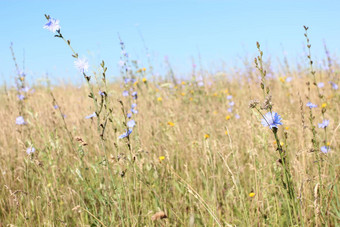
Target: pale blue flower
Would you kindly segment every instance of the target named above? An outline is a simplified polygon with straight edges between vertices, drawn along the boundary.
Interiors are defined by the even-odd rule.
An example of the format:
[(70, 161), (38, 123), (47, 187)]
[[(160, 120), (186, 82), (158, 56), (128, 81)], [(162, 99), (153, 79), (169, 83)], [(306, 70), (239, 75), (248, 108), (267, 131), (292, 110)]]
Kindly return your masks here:
[(232, 112), (233, 109), (231, 108), (226, 109), (229, 111), (227, 112)]
[(102, 96), (105, 96), (105, 92), (104, 92), (100, 90), (99, 90), (98, 94)]
[(293, 78), (291, 77), (287, 77), (286, 80), (286, 82), (291, 82)]
[(135, 91), (130, 95), (134, 98), (132, 99), (137, 99), (137, 92)]
[(329, 120), (323, 120), (323, 122), (322, 123), (318, 123), (319, 128), (326, 128), (329, 124)]
[(96, 113), (94, 111), (92, 114), (85, 117), (85, 119), (90, 119), (96, 117)]
[(131, 112), (134, 114), (137, 114), (139, 112), (135, 109), (131, 108)]
[(278, 128), (278, 125), (282, 125), (281, 119), (282, 120), (280, 115), (279, 115), (275, 112), (269, 112), (265, 114), (263, 120), (262, 118), (261, 122), (263, 126), (268, 126), (272, 129), (273, 128)]
[(338, 85), (335, 83), (331, 81), (330, 82), (330, 83), (333, 89), (336, 90), (338, 89)]
[(324, 84), (325, 83), (322, 82), (318, 83), (318, 87), (321, 88), (325, 87), (324, 86)]
[(228, 100), (232, 99), (232, 95), (228, 95), (227, 98)]
[(136, 103), (132, 103), (131, 106), (131, 108), (136, 108), (137, 106), (137, 104)]
[(126, 63), (122, 60), (121, 59), (118, 63), (120, 67), (123, 67), (125, 64)]
[(54, 105), (54, 109), (58, 109), (60, 107), (58, 105)]
[(132, 114), (131, 113), (127, 113), (127, 118), (129, 118), (129, 120), (132, 116)]
[(124, 81), (125, 85), (126, 84), (130, 82), (130, 79), (129, 78), (125, 78)]
[(18, 125), (22, 125), (26, 124), (26, 123), (23, 117), (21, 116), (20, 116), (16, 118), (16, 124)]
[(321, 149), (321, 153), (322, 151), (325, 155), (326, 154), (330, 151), (330, 147), (328, 146), (322, 146)]
[(24, 95), (20, 94), (18, 96), (19, 100), (22, 100), (26, 97)]
[(82, 73), (87, 72), (89, 67), (89, 65), (87, 59), (83, 58), (78, 58), (75, 62), (74, 60), (74, 64), (77, 69)]
[(237, 113), (235, 116), (236, 119), (239, 119), (240, 117)]
[(29, 147), (28, 149), (27, 147), (26, 153), (29, 155), (33, 154), (35, 152), (35, 148), (33, 147)]
[(43, 28), (48, 30), (54, 33), (59, 30), (60, 30), (59, 20), (53, 19), (55, 18), (50, 18), (46, 24), (45, 24)]
[(131, 120), (127, 122), (127, 126), (130, 128), (133, 128), (136, 124), (134, 120)]
[(310, 102), (309, 102), (305, 105), (310, 108), (310, 109), (318, 107), (317, 106), (317, 105)]
[(234, 106), (235, 103), (232, 101), (228, 104), (231, 106)]
[(127, 131), (126, 129), (126, 132), (119, 136), (119, 140), (120, 139), (124, 138), (128, 136), (132, 133), (132, 129), (128, 129)]
[(122, 92), (124, 93), (122, 93), (124, 97), (128, 96), (129, 94), (130, 93), (126, 90), (124, 91)]

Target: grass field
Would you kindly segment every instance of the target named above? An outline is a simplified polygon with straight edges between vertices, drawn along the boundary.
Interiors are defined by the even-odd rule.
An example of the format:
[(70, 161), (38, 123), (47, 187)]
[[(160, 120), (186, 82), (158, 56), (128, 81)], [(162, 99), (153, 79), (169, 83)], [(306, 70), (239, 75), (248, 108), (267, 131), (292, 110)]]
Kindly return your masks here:
[[(324, 68), (312, 62), (313, 56), (309, 52), (305, 62), (298, 62), (293, 65), (283, 63), (270, 72), (270, 65), (258, 46), (259, 54), (255, 62), (245, 63), (243, 68), (212, 74), (204, 69), (194, 66), (192, 75), (186, 80), (179, 81), (171, 70), (161, 78), (153, 78), (151, 67), (143, 68), (135, 65), (126, 57), (122, 56), (122, 79), (113, 83), (107, 82), (104, 62), (96, 73), (82, 71), (88, 83), (80, 87), (71, 86), (34, 86), (29, 88), (23, 74), (16, 75), (17, 88), (2, 88), (0, 98), (1, 135), (0, 140), (0, 226), (338, 226), (340, 222), (339, 177), (339, 152), (340, 144), (339, 127), (340, 93), (336, 85), (339, 81), (340, 68), (336, 59), (325, 58)], [(271, 119), (275, 111), (282, 119)], [(74, 53), (74, 58), (80, 64), (78, 56)]]

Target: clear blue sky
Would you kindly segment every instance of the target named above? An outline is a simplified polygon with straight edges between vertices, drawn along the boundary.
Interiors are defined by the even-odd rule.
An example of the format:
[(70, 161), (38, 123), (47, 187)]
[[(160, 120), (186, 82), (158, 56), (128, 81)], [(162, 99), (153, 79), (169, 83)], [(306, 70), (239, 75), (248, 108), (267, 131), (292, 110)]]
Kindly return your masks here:
[(213, 67), (223, 60), (229, 65), (237, 64), (240, 56), (251, 55), (256, 52), (256, 41), (260, 42), (267, 55), (282, 57), (282, 46), (292, 59), (299, 57), (304, 53), (302, 47), (305, 40), (303, 34), (303, 25), (309, 26), (313, 55), (319, 58), (324, 57), (323, 40), (325, 40), (332, 54), (339, 52), (340, 25), (339, 21), (340, 1), (325, 1), (301, 0), (271, 1), (187, 0), (157, 0), (83, 1), (71, 0), (64, 1), (20, 0), (0, 0), (0, 72), (1, 82), (6, 80), (8, 84), (13, 84), (14, 65), (12, 61), (9, 46), (13, 42), (16, 55), (20, 66), (22, 67), (23, 56), (25, 52), (25, 66), (29, 80), (41, 78), (47, 72), (54, 81), (65, 80), (81, 83), (81, 75), (74, 69), (73, 60), (67, 47), (60, 39), (54, 38), (52, 33), (42, 28), (45, 22), (44, 13), (49, 14), (53, 17), (60, 20), (61, 30), (64, 36), (72, 42), (73, 46), (80, 55), (88, 58), (91, 66), (95, 66), (102, 58), (108, 63), (110, 75), (117, 74), (120, 49), (117, 33), (121, 36), (132, 59), (139, 59), (145, 64), (145, 52), (143, 43), (138, 32), (140, 30), (155, 62), (156, 68), (167, 55), (177, 71), (183, 73), (189, 71), (191, 67), (191, 57), (197, 58), (199, 51), (206, 68)]

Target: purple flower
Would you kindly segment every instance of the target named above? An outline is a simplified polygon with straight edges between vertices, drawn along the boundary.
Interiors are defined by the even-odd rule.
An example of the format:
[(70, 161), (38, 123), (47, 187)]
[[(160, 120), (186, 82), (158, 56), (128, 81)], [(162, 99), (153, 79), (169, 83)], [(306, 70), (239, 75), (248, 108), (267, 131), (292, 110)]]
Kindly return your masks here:
[(22, 125), (26, 124), (26, 123), (23, 117), (21, 116), (20, 116), (16, 118), (16, 124), (18, 125)]
[(328, 146), (322, 146), (321, 149), (321, 153), (322, 151), (325, 155), (326, 154), (330, 151), (330, 147)]
[(127, 131), (126, 129), (126, 132), (119, 136), (119, 140), (120, 139), (124, 138), (128, 136), (132, 133), (132, 129), (128, 129)]
[(26, 97), (24, 95), (20, 94), (18, 96), (19, 100), (22, 100)]
[(232, 100), (229, 104), (230, 106), (234, 106), (234, 102)]
[(240, 117), (237, 113), (235, 116), (236, 119), (239, 119)]
[(59, 30), (60, 30), (59, 20), (53, 19), (55, 18), (50, 18), (46, 24), (45, 24), (43, 28), (53, 32), (54, 33)]
[(131, 106), (131, 108), (136, 108), (137, 106), (137, 104), (136, 103), (132, 103)]
[(130, 128), (133, 128), (136, 124), (134, 120), (131, 120), (127, 122), (127, 126)]
[(317, 83), (319, 84), (317, 85), (319, 88), (323, 88), (324, 87), (324, 83), (323, 82), (319, 82), (321, 83)]
[(326, 128), (329, 124), (329, 120), (323, 120), (323, 122), (322, 123), (318, 123), (318, 127), (321, 128)]
[(122, 92), (124, 93), (122, 93), (124, 97), (128, 96), (129, 94), (130, 93), (126, 90), (124, 91)]
[(29, 155), (33, 154), (35, 152), (35, 148), (31, 146), (32, 147), (27, 148), (26, 153)]
[(129, 78), (125, 78), (124, 81), (125, 85), (126, 84), (130, 82), (130, 79)]
[(105, 96), (105, 92), (99, 90), (98, 94), (102, 96)]
[(232, 108), (228, 108), (228, 112), (232, 112), (233, 109)]
[(85, 119), (90, 119), (96, 117), (96, 113), (94, 111), (92, 114), (85, 117)]
[(317, 106), (317, 105), (310, 102), (309, 102), (305, 105), (310, 108), (310, 109), (318, 107)]
[(273, 128), (278, 128), (278, 125), (282, 125), (281, 119), (282, 120), (280, 115), (279, 115), (275, 112), (269, 112), (265, 114), (263, 120), (262, 118), (261, 122), (263, 126), (268, 126), (272, 129)]
[(58, 109), (60, 107), (58, 105), (54, 105), (54, 109)]
[(138, 112), (138, 111), (132, 108), (131, 107), (131, 111), (133, 114), (137, 114)]
[(227, 98), (228, 100), (232, 99), (232, 95), (228, 95)]
[(338, 85), (335, 83), (331, 81), (329, 82), (334, 90), (337, 90), (338, 89)]
[(29, 87), (24, 87), (20, 90), (27, 93), (27, 91), (28, 93), (30, 88)]
[(131, 113), (127, 113), (127, 118), (129, 118), (129, 120), (132, 116), (132, 114)]

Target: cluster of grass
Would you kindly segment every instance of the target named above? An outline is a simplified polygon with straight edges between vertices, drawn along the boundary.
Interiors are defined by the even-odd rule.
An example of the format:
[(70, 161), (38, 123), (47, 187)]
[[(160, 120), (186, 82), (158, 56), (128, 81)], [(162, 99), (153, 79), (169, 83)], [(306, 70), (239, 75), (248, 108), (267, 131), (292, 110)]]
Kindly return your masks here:
[[(322, 226), (334, 226), (340, 223), (339, 178), (339, 158), (340, 138), (338, 134), (339, 124), (340, 92), (335, 86), (340, 68), (333, 59), (328, 59), (327, 68), (314, 68), (310, 52), (307, 62), (309, 66), (297, 68), (287, 65), (270, 74), (265, 70), (271, 67), (262, 60), (263, 55), (258, 44), (260, 53), (255, 64), (246, 65), (245, 69), (253, 68), (259, 71), (247, 70), (235, 72), (223, 72), (213, 75), (203, 70), (195, 71), (189, 80), (178, 81), (171, 70), (166, 79), (150, 80), (152, 68), (131, 68), (122, 71), (122, 82), (106, 83), (105, 66), (103, 61), (100, 71), (91, 77), (83, 71), (88, 84), (78, 88), (71, 86), (48, 86), (26, 89), (25, 79), (19, 76), (17, 89), (2, 88), (0, 98), (1, 135), (0, 140), (0, 224), (19, 226), (244, 226)], [(265, 113), (273, 110), (282, 116), (282, 124), (271, 129), (261, 124)], [(132, 116), (136, 125), (129, 127), (127, 115), (132, 109), (137, 110)], [(330, 120), (326, 127), (317, 127), (324, 120)], [(316, 104), (316, 109), (305, 106), (309, 102)], [(17, 116), (22, 116), (24, 122), (16, 122)], [(121, 135), (131, 127), (132, 132)], [(121, 95), (128, 90), (129, 96)], [(131, 108), (132, 102), (138, 106)]]

